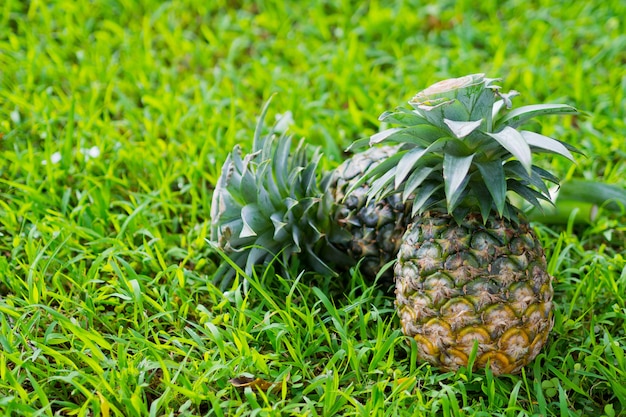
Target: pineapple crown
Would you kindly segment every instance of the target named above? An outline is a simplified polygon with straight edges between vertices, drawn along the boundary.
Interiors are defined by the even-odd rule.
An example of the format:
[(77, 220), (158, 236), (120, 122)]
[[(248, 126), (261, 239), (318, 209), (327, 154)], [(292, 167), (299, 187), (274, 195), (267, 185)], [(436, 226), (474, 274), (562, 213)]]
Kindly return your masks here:
[[(211, 243), (223, 251), (231, 261), (221, 264), (214, 276), (214, 282), (224, 288), (231, 283), (236, 271), (232, 263), (250, 276), (255, 265), (267, 263), (278, 257), (284, 266), (292, 255), (298, 253), (302, 263), (320, 273), (333, 274), (331, 268), (316, 254), (333, 249), (324, 247), (326, 237), (320, 229), (326, 229), (323, 222), (329, 219), (325, 214), (328, 210), (324, 205), (329, 203), (318, 187), (316, 173), (321, 155), (317, 150), (310, 159), (307, 155), (304, 139), (299, 142), (295, 152), (291, 152), (292, 136), (283, 133), (279, 135), (272, 128), (266, 135), (262, 135), (263, 123), (271, 100), (267, 101), (263, 109), (254, 133), (253, 152), (242, 158), (240, 146), (236, 145), (225, 161), (213, 195), (211, 210)], [(335, 258), (341, 259), (339, 252)]]
[(413, 200), (413, 216), (433, 209), (449, 213), (459, 222), (471, 211), (479, 211), (484, 221), (493, 213), (512, 220), (517, 220), (517, 211), (507, 196), (507, 192), (512, 191), (534, 206), (541, 208), (539, 200), (551, 201), (545, 181), (558, 184), (559, 180), (551, 173), (533, 164), (532, 155), (539, 153), (554, 153), (573, 160), (572, 152), (575, 148), (558, 140), (527, 130), (519, 130), (520, 126), (536, 116), (562, 114), (577, 114), (577, 109), (561, 104), (543, 104), (524, 106), (512, 110), (512, 98), (520, 93), (513, 91), (504, 94), (494, 82), (498, 79), (485, 78), (484, 74), (473, 74), (438, 82), (415, 95), (409, 102), (413, 109), (400, 108), (382, 114), (378, 120), (403, 126), (384, 130), (369, 138), (369, 144), (390, 143), (404, 144), (402, 149), (370, 171), (352, 189), (367, 181), (373, 181), (369, 198), (381, 199), (393, 193), (401, 192), (403, 201)]

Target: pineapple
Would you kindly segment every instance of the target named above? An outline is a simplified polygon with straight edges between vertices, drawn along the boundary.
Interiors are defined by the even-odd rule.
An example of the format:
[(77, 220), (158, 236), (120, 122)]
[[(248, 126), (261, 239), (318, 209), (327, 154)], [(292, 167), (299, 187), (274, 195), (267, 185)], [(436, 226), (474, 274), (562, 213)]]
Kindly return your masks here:
[[(240, 149), (237, 145), (225, 162), (213, 196), (211, 211), (211, 242), (226, 254), (230, 261), (221, 264), (214, 276), (214, 283), (223, 289), (230, 285), (238, 267), (249, 275), (256, 264), (265, 264), (277, 257), (285, 267), (295, 258), (300, 262), (300, 269), (313, 270), (322, 274), (333, 275), (359, 264), (364, 277), (374, 280), (385, 264), (395, 259), (406, 226), (411, 202), (402, 202), (393, 194), (377, 202), (367, 200), (368, 184), (355, 185), (367, 170), (394, 154), (398, 147), (391, 146), (372, 148), (347, 160), (336, 169), (319, 177), (318, 171), (321, 154), (317, 152), (311, 157), (307, 156), (304, 140), (300, 141), (295, 151), (291, 152), (292, 137), (285, 134), (277, 135), (271, 131), (266, 135), (260, 135), (269, 102), (263, 110), (256, 129), (252, 153), (242, 158)], [(391, 283), (392, 271), (387, 270), (387, 280)], [(346, 197), (346, 192), (350, 187), (352, 194)]]
[[(371, 148), (348, 159), (323, 179), (322, 186), (333, 203), (331, 211), (331, 224), (334, 230), (340, 230), (342, 234), (330, 232), (331, 239), (338, 249), (349, 254), (355, 260), (359, 260), (360, 269), (364, 276), (373, 280), (385, 264), (395, 259), (409, 220), (410, 200), (402, 202), (398, 193), (392, 193), (380, 202), (368, 201), (369, 184), (361, 184), (347, 196), (347, 192), (370, 168), (374, 168), (379, 162), (391, 156), (398, 150), (397, 145)], [(393, 277), (391, 268), (383, 273), (381, 283), (391, 283)]]
[(559, 184), (556, 176), (532, 164), (532, 154), (544, 152), (558, 154), (573, 160), (571, 147), (555, 139), (527, 130), (520, 130), (520, 126), (535, 116), (554, 114), (575, 114), (577, 109), (566, 105), (549, 104), (525, 106), (510, 110), (515, 91), (505, 94), (481, 73), (437, 83), (419, 93), (409, 102), (413, 110), (402, 108), (382, 114), (380, 120), (402, 125), (376, 134), (370, 140), (371, 144), (405, 144), (405, 147), (378, 164), (354, 185), (371, 181), (369, 198), (376, 200), (399, 192), (402, 201), (413, 197), (412, 221), (403, 237), (394, 269), (396, 288), (396, 304), (403, 332), (415, 340), (420, 358), (444, 370), (455, 370), (472, 362), (477, 369), (489, 365), (494, 374), (515, 373), (537, 356), (553, 325), (552, 278), (547, 272), (544, 252), (533, 230), (509, 198), (512, 192), (537, 207), (540, 200), (550, 200), (545, 181)]

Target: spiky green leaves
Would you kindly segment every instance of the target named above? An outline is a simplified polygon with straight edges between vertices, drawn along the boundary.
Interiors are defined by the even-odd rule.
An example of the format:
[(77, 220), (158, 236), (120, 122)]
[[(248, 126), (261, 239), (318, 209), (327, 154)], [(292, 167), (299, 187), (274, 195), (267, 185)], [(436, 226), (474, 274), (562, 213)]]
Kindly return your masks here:
[(448, 208), (456, 206), (457, 201), (461, 194), (460, 190), (464, 188), (465, 184), (469, 178), (468, 174), (471, 166), (474, 155), (462, 156), (458, 156), (451, 154), (445, 154), (444, 157), (443, 171), (444, 185)]
[(499, 88), (491, 84), (497, 79), (486, 79), (483, 74), (473, 74), (462, 77), (450, 79), (441, 81), (416, 94), (408, 103), (414, 107), (416, 112), (425, 118), (433, 125), (442, 126), (447, 120), (453, 122), (470, 122), (479, 121), (487, 126), (491, 124), (491, 116), (492, 107), (495, 101), (493, 90)]
[(532, 160), (530, 147), (520, 132), (509, 126), (505, 126), (501, 131), (493, 133), (489, 132), (484, 132), (494, 139), (511, 155), (521, 162), (525, 169), (530, 173), (532, 165)]
[(246, 274), (251, 274), (255, 265), (266, 263), (277, 257), (287, 266), (290, 256), (298, 253), (302, 263), (308, 267), (319, 272), (332, 274), (331, 269), (316, 255), (323, 236), (319, 229), (326, 210), (321, 205), (326, 203), (316, 181), (316, 173), (320, 155), (316, 152), (310, 159), (307, 155), (304, 142), (300, 141), (295, 151), (292, 151), (292, 138), (284, 134), (277, 137), (271, 130), (267, 135), (261, 135), (263, 119), (267, 109), (266, 104), (255, 133), (253, 152), (242, 159), (240, 147), (236, 146), (225, 162), (213, 196), (211, 211), (211, 240), (229, 256), (231, 262), (222, 263), (213, 280), (223, 288), (230, 284), (235, 272), (231, 263), (242, 269)]
[(501, 93), (498, 86), (493, 85), (494, 79), (485, 78), (483, 74), (474, 74), (463, 77), (441, 81), (420, 92), (408, 102), (414, 110), (402, 108), (382, 114), (379, 120), (403, 126), (388, 129), (371, 137), (370, 145), (382, 143), (399, 143), (404, 145), (400, 152), (367, 173), (362, 182), (374, 180), (370, 197), (380, 199), (394, 192), (402, 192), (403, 201), (413, 199), (413, 214), (435, 209), (449, 213), (460, 219), (469, 211), (478, 210), (486, 220), (492, 212), (510, 219), (515, 213), (507, 198), (507, 191), (515, 192), (534, 205), (539, 206), (539, 199), (550, 200), (545, 181), (559, 182), (554, 176), (533, 164), (533, 153), (555, 153), (573, 160), (571, 152), (574, 148), (556, 139), (518, 128), (535, 116), (578, 113), (573, 107), (560, 104), (545, 104), (526, 106), (511, 110), (512, 98), (518, 95), (516, 91)]

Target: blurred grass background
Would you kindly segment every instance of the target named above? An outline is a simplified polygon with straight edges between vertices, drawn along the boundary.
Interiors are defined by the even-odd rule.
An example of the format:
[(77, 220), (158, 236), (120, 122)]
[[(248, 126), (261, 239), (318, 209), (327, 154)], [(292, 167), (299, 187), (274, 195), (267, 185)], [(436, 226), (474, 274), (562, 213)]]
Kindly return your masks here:
[[(206, 245), (210, 199), (223, 160), (236, 142), (250, 150), (254, 123), (263, 103), (275, 92), (269, 119), (291, 111), (293, 133), (324, 149), (327, 169), (337, 164), (349, 143), (379, 130), (378, 114), (404, 103), (419, 90), (441, 79), (479, 72), (502, 79), (503, 88), (520, 90), (517, 105), (551, 101), (570, 104), (588, 114), (580, 119), (547, 119), (542, 131), (580, 147), (585, 154), (574, 167), (562, 160), (543, 160), (563, 178), (587, 178), (625, 186), (626, 3), (619, 1), (396, 1), (296, 1), (4, 0), (0, 6), (0, 367), (0, 409), (7, 415), (244, 415), (250, 413), (309, 415), (408, 415), (419, 412), (448, 415), (617, 415), (626, 413), (624, 226), (623, 218), (603, 217), (584, 229), (537, 226), (557, 280), (558, 313), (554, 339), (545, 357), (526, 376), (495, 380), (483, 375), (439, 375), (410, 361), (415, 351), (398, 336), (391, 297), (370, 288), (363, 294), (353, 288), (336, 307), (304, 282), (293, 285), (271, 277), (267, 294), (257, 287), (248, 296), (236, 288), (224, 295), (207, 283), (220, 258)], [(284, 383), (278, 395), (236, 390), (228, 381), (243, 372)], [(296, 293), (298, 305), (275, 303)], [(304, 324), (288, 323), (293, 314)], [(289, 324), (290, 334), (277, 331)]]

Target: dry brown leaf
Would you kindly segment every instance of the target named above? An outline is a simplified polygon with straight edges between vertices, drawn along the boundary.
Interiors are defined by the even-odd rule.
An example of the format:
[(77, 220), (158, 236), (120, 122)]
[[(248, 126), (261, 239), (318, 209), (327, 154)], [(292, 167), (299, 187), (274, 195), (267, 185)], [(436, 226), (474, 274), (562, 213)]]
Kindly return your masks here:
[(270, 390), (275, 384), (271, 383), (260, 378), (253, 378), (242, 376), (241, 377), (233, 378), (228, 381), (233, 385), (238, 388), (244, 388), (249, 387), (257, 390), (266, 392)]

